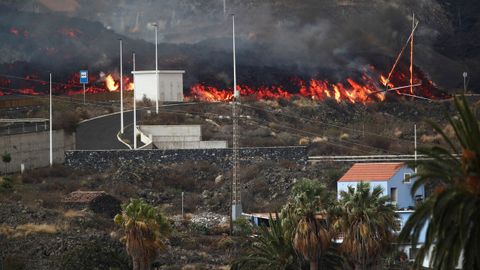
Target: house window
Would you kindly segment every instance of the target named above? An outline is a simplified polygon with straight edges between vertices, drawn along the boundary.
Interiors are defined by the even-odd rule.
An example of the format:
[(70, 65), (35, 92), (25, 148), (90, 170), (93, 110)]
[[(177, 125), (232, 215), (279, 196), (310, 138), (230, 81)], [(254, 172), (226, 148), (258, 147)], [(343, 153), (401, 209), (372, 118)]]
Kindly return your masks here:
[(390, 195), (392, 203), (396, 203), (397, 201), (398, 196), (397, 192), (397, 188), (396, 187), (392, 187), (390, 191)]
[(411, 173), (404, 173), (404, 183), (411, 183)]

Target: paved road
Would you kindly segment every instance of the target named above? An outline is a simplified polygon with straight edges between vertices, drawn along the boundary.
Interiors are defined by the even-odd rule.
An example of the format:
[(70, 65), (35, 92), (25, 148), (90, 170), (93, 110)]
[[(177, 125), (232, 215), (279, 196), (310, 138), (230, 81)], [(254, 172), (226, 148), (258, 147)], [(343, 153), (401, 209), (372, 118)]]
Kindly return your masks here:
[[(118, 141), (117, 134), (120, 129), (120, 113), (114, 114), (94, 119), (81, 123), (76, 131), (76, 150), (93, 150), (116, 149), (128, 149), (127, 146)], [(127, 126), (133, 122), (133, 112), (124, 112), (124, 125)]]
[[(76, 150), (98, 150), (121, 149), (128, 149), (128, 147), (117, 140), (117, 135), (120, 129), (120, 116), (119, 112), (114, 114), (100, 117), (89, 120), (80, 124), (76, 131)], [(133, 124), (133, 111), (124, 112), (124, 126), (126, 127)], [(125, 134), (123, 137), (133, 142), (133, 132), (131, 127), (125, 129)], [(163, 107), (182, 106), (196, 104), (194, 103), (179, 103), (177, 104), (167, 104), (160, 106)], [(137, 110), (137, 120), (142, 119), (141, 114), (145, 112), (146, 108), (141, 110)]]

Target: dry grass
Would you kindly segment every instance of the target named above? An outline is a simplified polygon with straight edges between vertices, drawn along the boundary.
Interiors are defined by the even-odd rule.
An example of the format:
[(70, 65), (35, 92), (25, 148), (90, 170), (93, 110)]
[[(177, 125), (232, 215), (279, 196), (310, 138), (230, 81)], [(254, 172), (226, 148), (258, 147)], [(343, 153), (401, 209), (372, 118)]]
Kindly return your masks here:
[(74, 210), (70, 209), (63, 213), (63, 214), (65, 218), (70, 218), (83, 217), (85, 216), (85, 212), (78, 210)]
[(28, 224), (24, 224), (13, 227), (6, 225), (0, 225), (0, 234), (5, 235), (8, 237), (22, 237), (27, 236), (31, 234), (54, 234), (58, 232), (59, 230), (57, 226), (52, 224), (40, 224), (26, 223)]

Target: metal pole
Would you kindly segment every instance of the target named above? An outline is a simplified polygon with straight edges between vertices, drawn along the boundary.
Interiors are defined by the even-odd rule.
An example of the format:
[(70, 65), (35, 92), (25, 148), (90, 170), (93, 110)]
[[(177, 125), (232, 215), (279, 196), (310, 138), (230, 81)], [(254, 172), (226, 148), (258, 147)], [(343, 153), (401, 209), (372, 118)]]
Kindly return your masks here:
[(412, 32), (410, 54), (410, 86), (411, 84), (410, 90), (410, 94), (413, 94), (413, 61), (414, 43), (414, 38), (415, 20), (415, 15), (413, 12), (412, 19)]
[(158, 24), (155, 24), (155, 65), (156, 89), (156, 112), (158, 115), (159, 111), (159, 91), (158, 64)]
[(123, 55), (122, 57), (123, 51), (122, 41), (120, 38), (119, 42), (120, 40), (120, 106), (121, 114), (120, 112), (121, 122), (121, 129), (120, 131), (123, 135), (124, 129), (124, 118), (123, 111), (124, 113), (123, 104)]
[(239, 93), (237, 89), (236, 72), (236, 52), (235, 33), (235, 17), (236, 16), (232, 15), (232, 19), (233, 41), (232, 40), (233, 46), (233, 63), (234, 81), (234, 100), (238, 99), (239, 95)]
[(50, 84), (49, 103), (49, 116), (50, 120), (49, 127), (49, 155), (50, 167), (52, 167), (53, 163), (53, 146), (52, 127), (52, 75), (50, 72), (49, 80)]
[(86, 100), (86, 93), (85, 84), (83, 84), (83, 102), (85, 106)]
[(240, 217), (242, 213), (241, 200), (241, 187), (239, 173), (239, 157), (238, 134), (238, 119), (237, 102), (239, 102), (239, 98), (240, 94), (237, 88), (236, 71), (236, 56), (235, 33), (235, 18), (232, 14), (232, 29), (233, 33), (232, 37), (233, 57), (234, 89), (234, 93), (232, 105), (233, 134), (232, 143), (232, 198), (232, 208), (230, 229), (232, 232), (233, 226), (232, 228), (233, 221)]
[[(133, 92), (133, 131), (134, 139), (133, 137), (134, 143), (134, 149), (137, 149), (137, 133), (136, 114), (136, 101), (135, 92), (136, 94), (135, 85), (135, 80), (133, 79), (133, 83), (134, 87)], [(137, 70), (136, 69), (135, 62), (135, 53), (133, 53), (133, 71)], [(133, 78), (135, 78), (135, 74), (134, 76)]]
[(223, 0), (223, 8), (224, 16), (226, 16), (226, 0)]
[[(414, 126), (414, 154), (415, 166), (417, 163), (417, 132), (416, 123)], [(417, 168), (415, 168), (415, 172), (417, 172)]]
[(464, 83), (464, 93), (465, 95), (467, 90), (466, 81), (468, 74), (469, 73), (465, 72), (463, 73)]

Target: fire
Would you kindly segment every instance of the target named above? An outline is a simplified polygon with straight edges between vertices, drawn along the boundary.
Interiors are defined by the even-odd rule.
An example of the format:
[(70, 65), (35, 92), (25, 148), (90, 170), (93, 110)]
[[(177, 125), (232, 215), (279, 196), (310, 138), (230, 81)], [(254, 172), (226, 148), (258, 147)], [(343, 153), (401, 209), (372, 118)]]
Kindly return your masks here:
[(110, 73), (105, 79), (105, 85), (107, 90), (111, 92), (111, 91), (115, 91), (119, 89), (119, 84), (116, 83), (112, 75)]
[[(310, 79), (308, 82), (303, 80), (296, 80), (295, 83), (299, 89), (297, 93), (292, 93), (288, 91), (281, 85), (264, 87), (251, 87), (243, 85), (238, 86), (241, 95), (246, 96), (253, 96), (258, 99), (271, 99), (284, 98), (288, 99), (294, 96), (298, 96), (307, 97), (312, 99), (321, 101), (327, 99), (333, 99), (339, 103), (343, 101), (354, 103), (361, 103), (365, 104), (374, 101), (381, 101), (385, 100), (384, 93), (379, 92), (376, 86), (376, 82), (367, 76), (363, 75), (360, 83), (350, 78), (347, 79), (347, 84), (339, 83), (331, 83), (326, 80)], [(191, 88), (190, 94), (194, 98), (205, 101), (227, 101), (232, 99), (233, 94), (231, 89), (219, 89), (215, 87), (205, 85), (198, 83)]]

